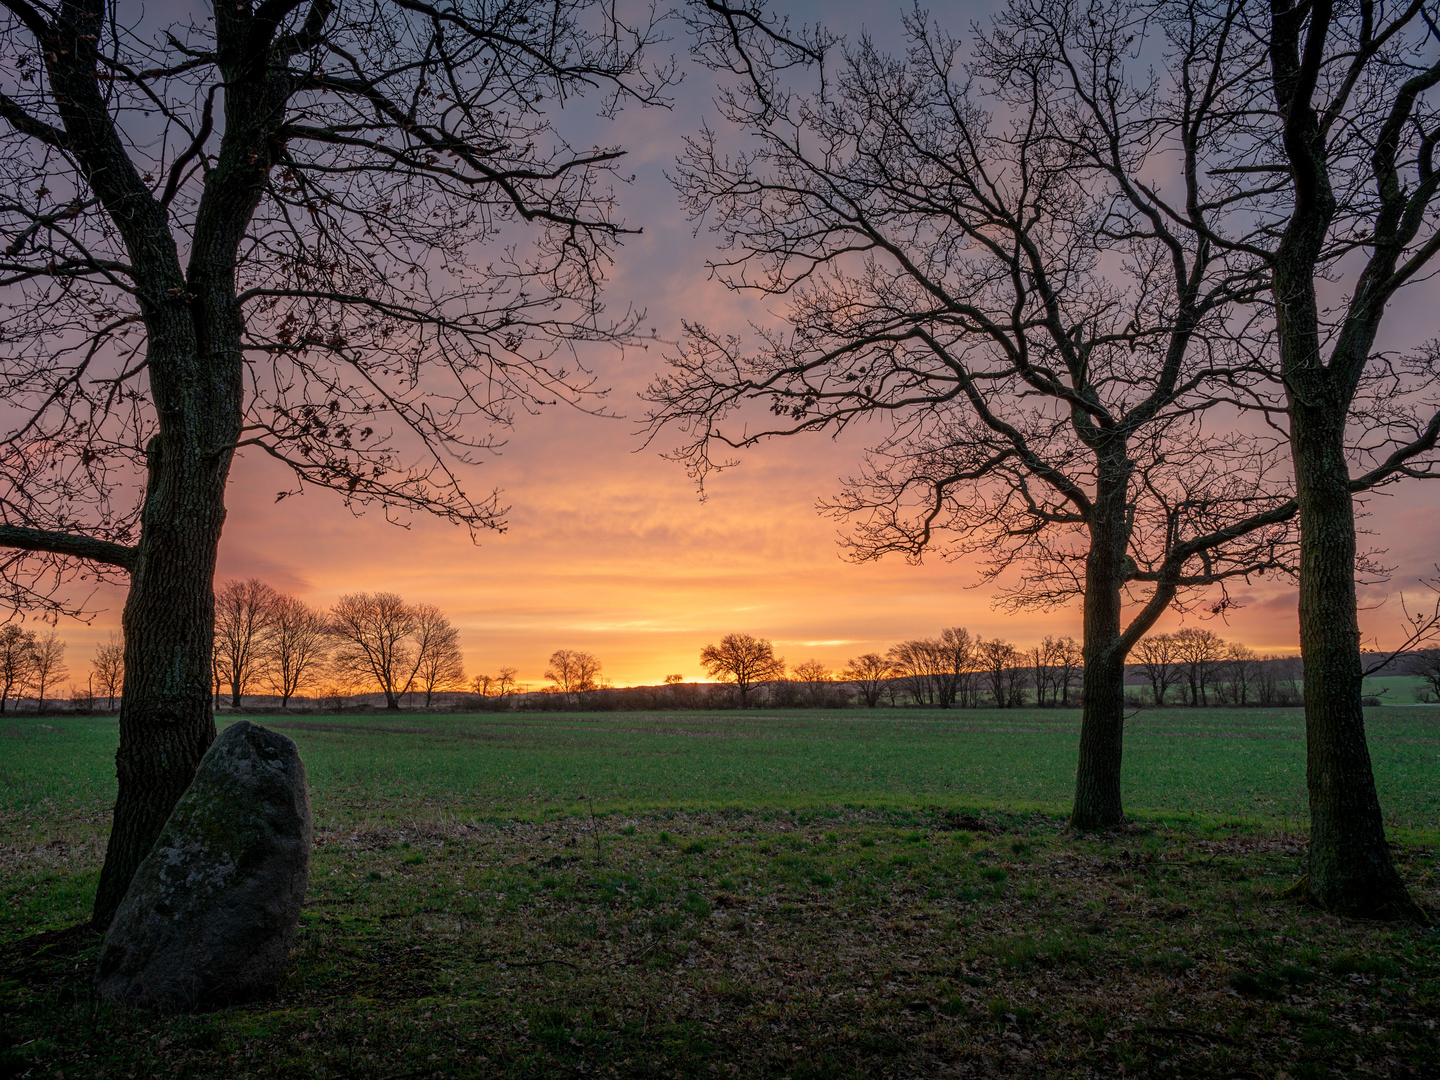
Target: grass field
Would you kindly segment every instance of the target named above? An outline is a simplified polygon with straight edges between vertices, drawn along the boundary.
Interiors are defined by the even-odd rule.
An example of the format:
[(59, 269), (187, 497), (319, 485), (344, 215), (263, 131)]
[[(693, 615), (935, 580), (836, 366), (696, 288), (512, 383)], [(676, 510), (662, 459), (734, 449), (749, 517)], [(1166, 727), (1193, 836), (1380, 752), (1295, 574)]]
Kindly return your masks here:
[[(260, 720), (294, 737), (308, 766), (317, 831), (310, 890), (290, 973), (274, 1000), (200, 1016), (163, 1018), (97, 1006), (87, 993), (97, 940), (78, 929), (93, 893), (113, 791), (114, 720), (0, 721), (1, 1076), (432, 1076), (1213, 1076), (1440, 1075), (1440, 940), (1432, 929), (1343, 921), (1278, 898), (1302, 867), (1304, 742), (1298, 710), (1165, 710), (1138, 713), (1127, 726), (1125, 792), (1131, 828), (1087, 839), (1061, 831), (1073, 773), (1078, 714), (1045, 710), (277, 717)], [(1440, 901), (1433, 849), (1440, 834), (1440, 709), (1370, 709), (1368, 721), (1378, 783), (1406, 879), (1432, 912)]]

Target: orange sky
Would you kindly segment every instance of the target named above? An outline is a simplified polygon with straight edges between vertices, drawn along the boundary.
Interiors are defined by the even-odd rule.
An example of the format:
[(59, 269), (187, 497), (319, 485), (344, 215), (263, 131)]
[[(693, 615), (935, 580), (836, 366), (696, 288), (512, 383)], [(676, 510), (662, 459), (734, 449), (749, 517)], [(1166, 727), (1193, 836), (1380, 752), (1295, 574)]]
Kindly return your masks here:
[[(475, 474), (477, 490), (499, 486), (512, 507), (509, 531), (472, 546), (462, 532), (440, 522), (416, 519), (408, 531), (389, 525), (378, 512), (355, 519), (330, 494), (316, 493), (275, 504), (275, 492), (291, 484), (272, 462), (254, 453), (236, 460), (221, 551), (221, 576), (256, 576), (321, 606), (347, 591), (387, 589), (443, 607), (460, 628), (470, 674), (516, 666), (522, 680), (539, 685), (550, 652), (562, 647), (594, 651), (615, 684), (653, 683), (674, 672), (697, 679), (700, 647), (735, 629), (769, 637), (792, 664), (813, 657), (837, 667), (853, 656), (954, 624), (1024, 645), (1048, 633), (1079, 633), (1079, 609), (1011, 616), (992, 610), (989, 590), (965, 588), (976, 580), (971, 567), (934, 560), (915, 568), (898, 559), (860, 567), (843, 562), (835, 542), (837, 523), (818, 517), (812, 505), (855, 465), (862, 440), (795, 439), (748, 453), (743, 467), (712, 480), (710, 501), (701, 504), (681, 469), (640, 448), (633, 421), (600, 420), (560, 406), (518, 421), (503, 455)], [(707, 235), (693, 238), (662, 172), (708, 108), (708, 93), (694, 74), (672, 113), (623, 114), (609, 134), (628, 148), (636, 183), (620, 192), (623, 216), (646, 231), (626, 244), (607, 295), (611, 307), (644, 306), (661, 338), (677, 338), (682, 317), (738, 332), (763, 311), (743, 304), (706, 279)], [(1378, 503), (1367, 523), (1397, 570), (1390, 585), (1367, 590), (1370, 604), (1414, 583), (1440, 556), (1440, 485), (1412, 484)], [(1293, 589), (1277, 582), (1238, 592), (1244, 606), (1215, 630), (1264, 651), (1293, 649), (1296, 639)], [(634, 395), (663, 363), (657, 346), (624, 359), (597, 356), (615, 408), (634, 417), (644, 410)], [(84, 672), (94, 644), (116, 626), (123, 597), (117, 590), (95, 596), (103, 613), (89, 626), (64, 625), (73, 673)], [(1414, 302), (1396, 321), (1416, 341), (1432, 336), (1425, 305)], [(1393, 603), (1364, 615), (1368, 632), (1393, 638), (1399, 611)], [(977, 11), (956, 13), (959, 28)]]

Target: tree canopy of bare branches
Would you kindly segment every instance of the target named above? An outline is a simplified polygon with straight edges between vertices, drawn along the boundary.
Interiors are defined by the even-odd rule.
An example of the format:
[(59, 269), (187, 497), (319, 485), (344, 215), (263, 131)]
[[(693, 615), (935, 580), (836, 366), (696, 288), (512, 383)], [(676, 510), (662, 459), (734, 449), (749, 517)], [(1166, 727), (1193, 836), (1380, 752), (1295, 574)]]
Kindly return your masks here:
[(550, 658), (544, 677), (553, 683), (558, 692), (576, 694), (596, 689), (597, 678), (602, 668), (601, 661), (591, 653), (581, 650), (559, 649), (554, 652)]
[(742, 706), (748, 704), (750, 692), (759, 684), (783, 677), (786, 667), (784, 659), (776, 655), (771, 641), (741, 632), (726, 634), (718, 644), (707, 644), (700, 653), (700, 662), (708, 675), (719, 682), (736, 686)]
[(116, 820), (94, 914), (103, 927), (214, 734), (209, 702), (212, 575), (232, 455), (244, 447), (284, 463), (294, 478), (282, 498), (311, 486), (336, 490), (349, 504), (437, 514), (475, 531), (503, 524), (496, 495), (474, 489), (464, 470), (482, 459), (515, 407), (589, 398), (598, 389), (570, 349), (575, 341), (626, 341), (636, 315), (606, 316), (597, 294), (626, 226), (616, 218), (609, 182), (621, 150), (594, 138), (572, 147), (546, 118), (546, 105), (593, 94), (598, 112), (658, 100), (670, 75), (641, 59), (657, 35), (654, 19), (629, 26), (601, 1), (251, 0), (213, 5), (211, 17), (172, 23), (96, 0), (2, 0), (0, 10), (0, 285), (7, 307), (0, 390), (9, 410), (0, 443), (0, 543), (18, 552), (0, 565), (14, 601), (65, 606), (67, 580), (77, 572), (131, 578), (125, 620), (128, 654)]
[(1169, 690), (1180, 681), (1182, 674), (1178, 661), (1178, 646), (1173, 634), (1154, 634), (1143, 639), (1137, 644), (1135, 655), (1151, 690), (1152, 703), (1159, 707), (1166, 703)]
[(424, 694), (424, 705), (429, 708), (436, 693), (462, 688), (464, 680), (463, 656), (459, 644), (459, 633), (442, 611), (433, 605), (419, 605), (416, 609), (416, 644), (418, 663), (415, 676), (415, 688)]
[(888, 658), (872, 652), (849, 660), (840, 677), (855, 685), (867, 707), (876, 708), (884, 682), (892, 676), (892, 668)]
[(36, 697), (37, 710), (43, 710), (47, 691), (69, 675), (64, 659), (67, 646), (54, 630), (37, 635), (35, 643), (32, 684)]
[(216, 591), (215, 604), (214, 661), (217, 684), (231, 686), (231, 706), (238, 708), (248, 687), (261, 673), (266, 661), (264, 652), (277, 610), (283, 598), (275, 589), (258, 578), (225, 581)]
[(7, 623), (0, 627), (0, 715), (5, 712), (8, 702), (13, 698), (18, 700), (34, 674), (36, 634), (15, 623)]
[(410, 688), (419, 666), (419, 653), (415, 641), (418, 620), (416, 610), (395, 593), (380, 592), (343, 595), (330, 611), (329, 632), (334, 643), (331, 657), (334, 670), (354, 685), (379, 691), (385, 696), (387, 710), (399, 710), (401, 697)]
[(94, 678), (98, 682), (100, 691), (106, 695), (108, 708), (113, 708), (117, 697), (123, 692), (125, 677), (125, 655), (124, 644), (117, 634), (112, 633), (107, 642), (98, 646), (91, 663)]
[(282, 708), (288, 705), (291, 698), (301, 689), (310, 684), (326, 666), (329, 658), (329, 628), (326, 616), (295, 596), (281, 596), (274, 606), (262, 644), (262, 675), (272, 692), (280, 696)]

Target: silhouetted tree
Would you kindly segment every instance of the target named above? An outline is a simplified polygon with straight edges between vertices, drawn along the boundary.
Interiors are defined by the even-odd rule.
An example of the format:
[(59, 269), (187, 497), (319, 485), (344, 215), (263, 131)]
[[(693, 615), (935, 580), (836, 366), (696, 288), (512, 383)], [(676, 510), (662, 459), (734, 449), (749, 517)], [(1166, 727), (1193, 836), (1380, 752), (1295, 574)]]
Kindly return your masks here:
[(708, 644), (700, 652), (700, 662), (710, 677), (722, 683), (734, 685), (738, 691), (742, 707), (747, 704), (750, 691), (757, 685), (783, 677), (786, 667), (784, 659), (775, 655), (771, 641), (744, 633), (732, 633), (724, 636), (718, 645)]
[(850, 660), (840, 676), (855, 685), (867, 707), (876, 708), (884, 683), (893, 676), (891, 665), (887, 658), (872, 652)]
[(413, 682), (418, 665), (418, 652), (414, 638), (418, 620), (416, 610), (393, 592), (346, 594), (329, 610), (328, 629), (334, 643), (331, 660), (334, 670), (355, 685), (384, 693), (387, 710), (399, 710), (401, 697)]
[(792, 677), (802, 684), (807, 703), (814, 708), (825, 704), (830, 687), (835, 675), (826, 665), (812, 658), (792, 668)]
[[(1212, 196), (1231, 182), (1207, 171), (1208, 130), (1222, 101), (1185, 88), (1208, 85), (1203, 40), (1178, 61), (1186, 75), (1137, 93), (1127, 81), (1137, 14), (1121, 3), (1087, 16), (1065, 0), (1014, 0), (960, 60), (958, 42), (917, 10), (905, 16), (906, 56), (886, 56), (868, 37), (844, 51), (822, 29), (791, 35), (757, 5), (716, 2), (690, 7), (697, 55), (726, 78), (717, 103), (738, 144), (709, 127), (690, 139), (675, 181), (694, 219), (711, 225), (726, 252), (713, 266), (722, 284), (785, 298), (788, 333), (760, 333), (757, 347), (693, 324), (669, 372), (649, 387), (652, 433), (669, 426), (683, 433), (676, 453), (699, 479), (731, 458), (730, 447), (881, 419), (885, 433), (830, 508), (854, 523), (851, 554), (859, 560), (932, 551), (977, 556), (992, 579), (1017, 569), (1009, 605), (1044, 608), (1081, 599), (1084, 612), (1083, 710), (1072, 824), (1081, 829), (1119, 824), (1126, 655), (1168, 607), (1199, 603), (1208, 587), (1287, 565), (1294, 505), (1277, 440), (1262, 425), (1224, 429), (1217, 417), (1271, 392), (1255, 357), (1269, 345), (1271, 327), (1257, 312), (1269, 283), (1250, 257), (1193, 239), (1227, 213)], [(1157, 175), (1193, 185), (1176, 206)]]
[(231, 686), (231, 706), (239, 709), (243, 693), (264, 667), (263, 649), (277, 608), (283, 597), (269, 585), (255, 578), (225, 581), (215, 592), (214, 668), (217, 681)]
[(935, 640), (922, 638), (903, 641), (889, 648), (887, 655), (893, 675), (905, 688), (917, 705), (938, 704), (942, 707), (949, 707), (950, 701), (945, 692), (953, 690), (953, 682), (944, 678), (947, 673), (946, 657)]
[(424, 706), (430, 708), (435, 693), (463, 687), (464, 673), (463, 657), (459, 644), (458, 630), (451, 625), (447, 617), (434, 605), (422, 605), (416, 608), (416, 645), (418, 662), (414, 682), (424, 695)]
[(47, 690), (60, 681), (68, 677), (69, 673), (64, 661), (66, 642), (60, 639), (57, 632), (52, 631), (36, 636), (31, 684), (36, 693), (37, 710), (43, 710)]
[(116, 699), (123, 691), (125, 680), (125, 653), (123, 641), (112, 631), (108, 642), (97, 647), (96, 655), (91, 662), (93, 673), (100, 690), (107, 696), (107, 708), (114, 708)]
[(1046, 706), (1045, 695), (1049, 690), (1051, 707), (1058, 704), (1061, 696), (1061, 685), (1067, 674), (1066, 654), (1067, 650), (1066, 639), (1048, 635), (1029, 650), (1037, 706)]
[(1014, 697), (1018, 686), (1016, 672), (1020, 667), (1022, 656), (1012, 643), (997, 638), (988, 640), (978, 639), (976, 647), (977, 663), (988, 684), (997, 707), (1005, 708), (1020, 704)]
[(1409, 672), (1420, 679), (1427, 692), (1433, 700), (1440, 701), (1440, 649), (1427, 649), (1418, 651), (1410, 657)]
[[(1232, 196), (1237, 227), (1216, 238), (1268, 267), (1279, 343), (1272, 371), (1283, 392), (1301, 524), (1299, 621), (1304, 677), (1311, 828), (1307, 873), (1298, 890), (1320, 907), (1349, 915), (1401, 915), (1425, 922), (1398, 874), (1389, 850), (1364, 730), (1362, 662), (1355, 579), (1358, 552), (1354, 495), (1408, 477), (1440, 477), (1440, 405), (1432, 393), (1440, 374), (1440, 347), (1391, 339), (1377, 347), (1391, 302), (1406, 285), (1432, 281), (1440, 249), (1440, 174), (1435, 161), (1440, 112), (1440, 60), (1435, 56), (1436, 14), (1429, 3), (1343, 5), (1272, 0), (1266, 25), (1237, 34), (1225, 46), (1227, 68), (1257, 73), (1240, 84), (1230, 142), (1211, 167), (1260, 173), (1260, 182)], [(1183, 11), (1193, 26), (1231, 25), (1236, 19), (1197, 3)]]
[(302, 687), (309, 685), (328, 664), (330, 640), (329, 623), (325, 614), (312, 608), (300, 599), (289, 595), (278, 598), (260, 645), (261, 669), (272, 692), (280, 696), (282, 708), (288, 706), (289, 701)]
[(597, 688), (597, 678), (602, 668), (601, 661), (591, 653), (580, 650), (559, 649), (555, 651), (550, 658), (544, 677), (554, 683), (556, 691), (574, 695)]
[(626, 340), (635, 318), (605, 319), (596, 296), (620, 233), (606, 177), (621, 154), (585, 133), (573, 149), (550, 123), (547, 104), (598, 91), (601, 113), (654, 97), (668, 74), (642, 71), (639, 55), (657, 36), (651, 25), (626, 26), (599, 0), (446, 0), (242, 0), (212, 5), (205, 19), (87, 0), (5, 0), (0, 28), (0, 159), (1, 287), (8, 291), (0, 386), (7, 408), (0, 543), (32, 554), (0, 564), (14, 602), (62, 604), (64, 580), (78, 571), (131, 581), (124, 617), (128, 676), (121, 717), (118, 804), (94, 917), (104, 927), (214, 735), (210, 695), (213, 573), (232, 455), (243, 446), (271, 456), (294, 472), (294, 488), (331, 487), (347, 501), (435, 513), (477, 531), (502, 520), (494, 494), (470, 495), (455, 465), (477, 461), (516, 399), (539, 404), (590, 392), (592, 379), (566, 354), (574, 340)]
[(0, 627), (0, 715), (6, 711), (7, 702), (14, 697), (17, 701), (33, 677), (35, 669), (36, 634), (14, 623), (7, 623)]
[(1190, 691), (1190, 705), (1194, 707), (1207, 703), (1207, 688), (1225, 651), (1226, 644), (1214, 631), (1193, 627), (1186, 627), (1172, 634), (1176, 660), (1180, 665)]
[(1218, 666), (1220, 678), (1217, 682), (1217, 695), (1225, 695), (1234, 705), (1243, 706), (1248, 704), (1257, 677), (1260, 661), (1254, 650), (1238, 642), (1227, 643), (1222, 659)]
[(1144, 674), (1150, 685), (1153, 705), (1164, 706), (1170, 688), (1180, 681), (1182, 673), (1177, 663), (1178, 646), (1173, 636), (1169, 634), (1149, 635), (1137, 644), (1135, 653)]

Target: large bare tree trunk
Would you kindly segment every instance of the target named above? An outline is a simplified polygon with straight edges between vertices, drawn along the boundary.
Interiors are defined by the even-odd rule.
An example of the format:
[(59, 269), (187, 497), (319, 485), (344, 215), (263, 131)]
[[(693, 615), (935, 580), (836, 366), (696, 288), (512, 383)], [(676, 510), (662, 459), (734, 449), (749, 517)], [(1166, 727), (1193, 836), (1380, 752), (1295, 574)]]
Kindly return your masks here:
[(1300, 889), (1318, 906), (1346, 915), (1424, 918), (1408, 894), (1390, 855), (1367, 746), (1362, 705), (1362, 659), (1355, 584), (1356, 531), (1344, 442), (1345, 408), (1328, 407), (1325, 398), (1301, 402), (1296, 394), (1291, 403), (1291, 430), (1301, 522), (1299, 618), (1304, 674), (1308, 786), (1311, 821), (1308, 874)]
[[(196, 240), (184, 286), (163, 300), (149, 300), (144, 311), (149, 346), (148, 367), (160, 430), (148, 447), (148, 475), (140, 538), (123, 616), (126, 679), (121, 707), (117, 768), (118, 792), (111, 832), (92, 917), (96, 927), (107, 928), (133, 877), (216, 735), (211, 694), (214, 630), (214, 570), (225, 512), (224, 492), (240, 428), (243, 399), (239, 309), (234, 294), (234, 251), (259, 193), (250, 168), (237, 167), (234, 150), (221, 153), (199, 212)], [(226, 114), (236, 130), (243, 130), (244, 95), (231, 91)], [(174, 258), (169, 234), (154, 237), (155, 245)]]
[[(216, 734), (211, 695), (214, 608), (213, 577), (224, 514), (224, 490), (239, 429), (239, 356), (235, 341), (211, 342), (212, 337), (231, 338), (223, 326), (218, 335), (190, 329), (205, 324), (205, 305), (196, 300), (197, 312), (158, 312), (150, 325), (162, 350), (176, 337), (189, 355), (150, 365), (152, 383), (162, 427), (149, 446), (148, 485), (136, 562), (123, 615), (126, 678), (120, 713), (120, 743), (116, 757), (119, 787), (110, 837), (93, 913), (94, 925), (107, 928), (139, 864), (145, 857)], [(233, 300), (223, 299), (223, 309), (233, 308)]]
[(1127, 512), (1128, 466), (1116, 464), (1123, 472), (1120, 481), (1102, 479), (1098, 487), (1091, 526), (1091, 545), (1087, 555), (1084, 603), (1084, 665), (1082, 673), (1082, 717), (1075, 792), (1070, 828), (1084, 831), (1111, 828), (1123, 822), (1121, 792), (1124, 710), (1124, 652), (1121, 647), (1122, 588), (1129, 535)]

